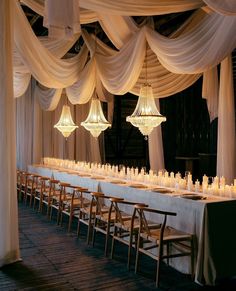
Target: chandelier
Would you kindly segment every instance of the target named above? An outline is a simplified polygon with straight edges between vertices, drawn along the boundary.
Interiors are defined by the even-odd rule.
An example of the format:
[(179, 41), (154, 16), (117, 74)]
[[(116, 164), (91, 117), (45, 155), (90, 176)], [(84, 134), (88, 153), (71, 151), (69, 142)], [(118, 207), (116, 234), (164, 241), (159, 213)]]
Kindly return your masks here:
[(146, 136), (150, 134), (152, 132), (153, 128), (158, 126), (162, 122), (166, 121), (166, 117), (160, 114), (156, 106), (151, 85), (146, 83), (141, 87), (138, 101), (135, 109), (131, 116), (126, 117), (126, 121), (130, 122), (133, 126), (138, 127), (141, 133)]
[(57, 128), (62, 134), (65, 138), (69, 137), (72, 132), (77, 128), (79, 127), (73, 122), (70, 110), (70, 108), (68, 105), (64, 105), (62, 109), (62, 112), (59, 120), (57, 124), (54, 125), (54, 128)]
[(145, 71), (146, 75), (146, 83), (141, 86), (138, 101), (135, 109), (131, 116), (126, 116), (126, 121), (131, 123), (133, 126), (138, 127), (141, 133), (145, 136), (147, 136), (152, 132), (153, 128), (159, 126), (162, 122), (166, 121), (166, 117), (160, 114), (156, 106), (153, 94), (153, 90), (151, 85), (147, 82), (147, 44), (146, 46), (146, 57), (145, 55), (146, 63), (145, 61), (146, 65)]
[(100, 101), (98, 98), (92, 98), (90, 108), (89, 113), (86, 120), (80, 124), (87, 130), (91, 132), (90, 133), (95, 137), (98, 137), (102, 131), (106, 130), (109, 127), (111, 127), (111, 125), (106, 119), (103, 113)]

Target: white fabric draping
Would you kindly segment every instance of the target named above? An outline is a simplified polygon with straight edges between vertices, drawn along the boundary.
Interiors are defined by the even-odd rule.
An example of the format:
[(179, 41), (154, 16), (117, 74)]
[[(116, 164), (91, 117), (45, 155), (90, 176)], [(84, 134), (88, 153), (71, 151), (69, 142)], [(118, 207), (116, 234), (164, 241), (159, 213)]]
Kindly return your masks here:
[(207, 103), (210, 120), (211, 123), (217, 116), (218, 118), (218, 97), (219, 93), (218, 76), (217, 67), (215, 67), (211, 69), (205, 72), (204, 71), (203, 78), (202, 93), (202, 97), (207, 99)]
[(95, 88), (95, 69), (96, 71), (95, 62), (93, 58), (90, 62), (88, 62), (81, 74), (79, 80), (71, 86), (66, 88), (66, 92), (69, 99), (72, 104), (83, 104), (88, 102), (92, 96)]
[(13, 95), (13, 74), (12, 53), (13, 31), (12, 21), (14, 16), (12, 9), (13, 7), (13, 0), (2, 0), (0, 3), (0, 48), (1, 52), (0, 61), (1, 72), (0, 79), (0, 112), (0, 122), (1, 126), (0, 137), (1, 142), (0, 151), (0, 162), (1, 166), (0, 171), (0, 183), (1, 183), (0, 198), (0, 267), (20, 260), (19, 247), (18, 222), (17, 196), (16, 189), (16, 150), (15, 143), (16, 139), (15, 124), (15, 109)]
[(81, 33), (80, 21), (79, 4), (79, 0), (45, 0), (44, 22), (44, 26), (48, 28), (48, 33), (49, 37), (62, 38), (64, 37), (69, 38), (75, 34)]
[(236, 142), (235, 127), (234, 94), (233, 82), (232, 69), (232, 61), (230, 55), (224, 60), (222, 61), (221, 66), (220, 81), (219, 98), (218, 121), (218, 132), (217, 155), (217, 176), (225, 176), (227, 184), (233, 183), (233, 179), (236, 177)]
[[(15, 37), (15, 43), (24, 63), (25, 63), (30, 70), (35, 79), (45, 86), (53, 88), (62, 88), (68, 86), (72, 84), (77, 80), (80, 73), (82, 69), (81, 62), (83, 65), (83, 61), (80, 62), (81, 58), (87, 57), (85, 48), (81, 53), (72, 58), (64, 60), (59, 59), (54, 56), (47, 51), (41, 46), (41, 49), (39, 49), (40, 43), (36, 36), (32, 32), (31, 28), (28, 23), (18, 2), (14, 1), (15, 5), (14, 4), (15, 19), (14, 23)], [(21, 33), (22, 31), (22, 27), (25, 33)]]
[(231, 53), (236, 46), (236, 36), (235, 32), (236, 22), (236, 17), (230, 16), (223, 16), (215, 13), (209, 14), (203, 14), (203, 18), (201, 22), (190, 31), (187, 33), (182, 34), (174, 39), (167, 38), (148, 28), (147, 28), (147, 40), (151, 48), (158, 57), (162, 65), (171, 72), (183, 74), (183, 73), (190, 74), (203, 72), (218, 64), (230, 53)]
[[(165, 169), (164, 158), (163, 148), (162, 137), (161, 125), (159, 126), (154, 128), (152, 132), (149, 136), (148, 139), (149, 156), (150, 164), (150, 169), (157, 171), (163, 169)], [(156, 107), (157, 105), (158, 110), (160, 110), (159, 105), (159, 99), (155, 99)]]
[[(46, 15), (45, 14), (44, 11), (44, 6), (45, 0), (19, 0), (38, 14), (42, 16)], [(96, 12), (89, 10), (81, 8), (80, 9), (80, 22), (81, 24), (85, 24), (97, 21), (98, 19)], [(63, 21), (62, 19), (61, 21)]]
[(40, 107), (35, 98), (34, 91), (36, 83), (34, 79), (32, 79), (26, 91), (21, 98), (16, 98), (16, 115), (17, 137), (16, 143), (17, 149), (17, 165), (18, 169), (26, 170), (28, 165), (40, 162), (42, 155), (42, 111)]
[(225, 14), (226, 15), (236, 15), (236, 1), (234, 0), (203, 0), (210, 8), (219, 13)]
[(122, 0), (114, 2), (113, 0), (80, 0), (80, 6), (86, 9), (92, 10), (93, 11), (100, 12), (108, 14), (113, 14), (134, 16), (145, 15), (158, 15), (185, 11), (199, 8), (205, 5), (201, 0), (164, 0), (160, 1), (152, 0), (144, 0), (146, 1), (140, 0)]
[(56, 89), (50, 88), (46, 88), (39, 84), (35, 87), (35, 94), (42, 109), (50, 111), (55, 110), (60, 100), (63, 88)]
[(31, 74), (29, 73), (22, 73), (14, 72), (13, 77), (14, 92), (14, 96), (15, 98), (19, 97), (23, 95), (27, 89), (31, 78)]

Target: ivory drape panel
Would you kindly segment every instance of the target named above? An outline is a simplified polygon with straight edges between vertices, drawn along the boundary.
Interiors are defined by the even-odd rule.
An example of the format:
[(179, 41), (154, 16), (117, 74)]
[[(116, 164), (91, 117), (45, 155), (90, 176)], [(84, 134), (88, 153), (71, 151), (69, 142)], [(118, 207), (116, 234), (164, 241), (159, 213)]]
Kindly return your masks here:
[(219, 13), (227, 15), (236, 15), (236, 1), (234, 0), (203, 0), (210, 8)]
[(204, 71), (203, 78), (202, 93), (202, 97), (207, 99), (207, 103), (209, 115), (210, 117), (210, 121), (213, 121), (218, 115), (218, 99), (219, 91), (218, 80), (218, 76), (217, 67), (215, 67), (211, 69), (205, 72)]
[(27, 170), (28, 163), (29, 164), (39, 163), (42, 156), (42, 111), (38, 103), (34, 93), (36, 84), (35, 80), (32, 80), (29, 86), (24, 95), (20, 98), (16, 98), (16, 115), (17, 137), (16, 141), (17, 149), (17, 168), (24, 170)]
[(113, 0), (80, 0), (80, 6), (87, 9), (108, 14), (129, 15), (135, 16), (144, 15), (158, 15), (185, 11), (199, 8), (205, 4), (200, 0), (170, 0), (172, 1), (166, 0), (159, 1), (153, 0), (144, 0), (146, 1), (140, 0), (122, 0), (114, 2)]
[(48, 28), (48, 33), (49, 37), (60, 38), (64, 37), (69, 38), (75, 34), (81, 33), (80, 20), (79, 1), (77, 0), (63, 1), (65, 0), (45, 0), (45, 7), (44, 11), (45, 13), (44, 22), (44, 26)]
[(218, 132), (217, 155), (217, 176), (226, 176), (226, 182), (229, 184), (233, 182), (233, 180), (236, 176), (236, 137), (235, 130), (234, 91), (233, 84), (232, 65), (232, 61), (230, 55), (224, 60), (222, 61), (221, 65), (219, 97), (218, 122)]
[(0, 124), (1, 128), (0, 135), (1, 144), (0, 151), (0, 182), (1, 186), (0, 195), (0, 267), (6, 264), (12, 263), (19, 260), (19, 248), (18, 225), (17, 194), (16, 196), (16, 152), (15, 143), (16, 139), (15, 126), (15, 109), (13, 95), (13, 72), (12, 55), (13, 33), (13, 27), (12, 23), (13, 15), (13, 0), (2, 0), (0, 3), (0, 48), (1, 52), (0, 61), (1, 72), (0, 79)]

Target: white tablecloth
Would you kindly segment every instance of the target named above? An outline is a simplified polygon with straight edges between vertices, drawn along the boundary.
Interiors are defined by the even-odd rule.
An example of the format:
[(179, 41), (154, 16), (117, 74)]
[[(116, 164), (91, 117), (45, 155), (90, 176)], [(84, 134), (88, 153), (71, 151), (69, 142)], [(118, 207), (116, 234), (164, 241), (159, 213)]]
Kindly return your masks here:
[[(57, 179), (87, 188), (91, 191), (100, 191), (107, 195), (125, 198), (126, 200), (145, 203), (151, 207), (163, 210), (172, 211), (177, 213), (177, 217), (172, 217), (168, 220), (167, 224), (180, 230), (194, 234), (196, 238), (195, 275), (195, 280), (202, 284), (215, 285), (219, 279), (236, 275), (236, 239), (234, 232), (236, 229), (236, 200), (231, 200), (218, 197), (211, 197), (205, 200), (193, 200), (181, 198), (175, 195), (163, 194), (146, 189), (138, 189), (125, 185), (113, 184), (110, 178), (98, 180), (87, 177), (80, 177), (77, 173), (73, 172), (60, 171), (38, 166), (28, 166), (29, 172), (51, 177), (52, 173), (55, 179)], [(173, 260), (172, 265), (181, 272), (190, 273), (190, 263), (189, 258), (177, 258)]]

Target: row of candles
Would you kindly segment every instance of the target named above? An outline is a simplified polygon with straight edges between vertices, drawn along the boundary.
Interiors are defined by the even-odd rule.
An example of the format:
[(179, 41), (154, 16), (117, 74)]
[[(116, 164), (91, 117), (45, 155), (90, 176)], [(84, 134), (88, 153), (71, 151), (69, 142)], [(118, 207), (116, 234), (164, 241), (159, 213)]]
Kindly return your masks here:
[(150, 170), (147, 174), (144, 167), (139, 172), (138, 168), (129, 167), (106, 164), (95, 163), (89, 162), (80, 161), (76, 162), (74, 161), (51, 158), (45, 157), (42, 161), (43, 164), (52, 168), (61, 169), (66, 169), (86, 173), (105, 176), (125, 180), (140, 182), (148, 184), (174, 188), (177, 189), (193, 191), (197, 192), (201, 192), (205, 194), (229, 197), (236, 198), (236, 179), (234, 179), (234, 184), (226, 185), (224, 177), (215, 177), (210, 180), (208, 176), (204, 175), (202, 179), (202, 185), (198, 179), (194, 183), (190, 172), (185, 172), (185, 177), (181, 177), (181, 173), (168, 172), (165, 170), (161, 170), (157, 172)]

